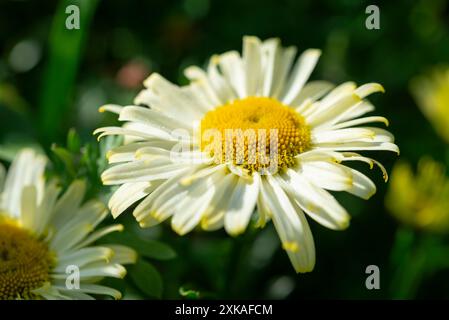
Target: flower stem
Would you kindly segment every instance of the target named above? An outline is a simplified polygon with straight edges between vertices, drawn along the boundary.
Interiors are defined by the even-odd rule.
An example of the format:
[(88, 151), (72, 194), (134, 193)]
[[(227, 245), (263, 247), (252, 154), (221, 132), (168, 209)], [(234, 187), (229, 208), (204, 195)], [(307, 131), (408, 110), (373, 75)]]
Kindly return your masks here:
[(421, 283), (426, 272), (426, 268), (428, 260), (429, 245), (432, 245), (431, 237), (425, 234), (418, 234), (414, 231), (404, 227), (398, 230), (392, 252), (391, 260), (391, 265), (393, 272), (393, 276), (390, 289), (392, 299), (411, 299), (415, 298), (417, 290)]

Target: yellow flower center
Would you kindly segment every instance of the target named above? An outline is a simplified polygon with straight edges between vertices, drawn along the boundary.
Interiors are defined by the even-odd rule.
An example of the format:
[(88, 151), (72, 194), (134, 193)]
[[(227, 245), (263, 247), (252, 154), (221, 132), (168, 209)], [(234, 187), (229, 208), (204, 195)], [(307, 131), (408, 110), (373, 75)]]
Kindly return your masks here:
[(46, 244), (40, 241), (26, 230), (12, 223), (0, 221), (0, 300), (13, 299), (34, 299), (38, 298), (32, 291), (43, 285), (49, 278), (49, 273), (53, 263), (53, 259)]
[(292, 108), (283, 104), (275, 99), (263, 97), (249, 97), (244, 99), (234, 101), (216, 108), (205, 115), (201, 122), (201, 149), (213, 156), (217, 163), (232, 163), (242, 167), (250, 172), (257, 171), (262, 172), (267, 169), (276, 171), (280, 168), (291, 167), (294, 163), (294, 157), (308, 149), (310, 145), (310, 131), (303, 117)]

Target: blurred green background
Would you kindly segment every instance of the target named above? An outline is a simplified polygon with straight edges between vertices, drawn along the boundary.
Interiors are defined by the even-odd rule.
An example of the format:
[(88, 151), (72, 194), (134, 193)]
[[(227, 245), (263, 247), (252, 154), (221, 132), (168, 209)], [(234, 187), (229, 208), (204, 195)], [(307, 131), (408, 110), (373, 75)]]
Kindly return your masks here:
[[(19, 147), (33, 145), (41, 148), (49, 154), (53, 142), (64, 147), (69, 128), (75, 128), (82, 142), (94, 144), (93, 130), (99, 126), (115, 124), (115, 117), (98, 113), (98, 107), (105, 103), (128, 104), (142, 87), (141, 81), (153, 72), (159, 72), (170, 80), (182, 84), (187, 83), (181, 71), (192, 63), (203, 66), (210, 55), (234, 49), (241, 50), (242, 35), (255, 35), (261, 38), (280, 37), (284, 45), (296, 45), (300, 51), (313, 47), (323, 49), (323, 56), (311, 78), (328, 80), (338, 83), (351, 80), (357, 83), (380, 82), (387, 91), (370, 99), (377, 107), (376, 113), (390, 119), (389, 130), (394, 134), (401, 151), (400, 157), (415, 165), (424, 154), (449, 165), (448, 148), (419, 110), (409, 90), (410, 80), (436, 66), (449, 63), (449, 3), (441, 0), (423, 1), (387, 1), (380, 3), (380, 30), (365, 29), (366, 9), (371, 1), (330, 0), (324, 1), (262, 0), (185, 0), (179, 1), (151, 0), (145, 1), (93, 0), (52, 1), (0, 0), (0, 158), (8, 161)], [(166, 225), (149, 230), (140, 230), (128, 213), (121, 218), (131, 232), (144, 239), (158, 239), (171, 246), (177, 254), (175, 259), (151, 261), (163, 279), (163, 290), (154, 295), (166, 298), (195, 297), (197, 290), (204, 298), (344, 298), (449, 298), (449, 270), (445, 268), (418, 268), (414, 259), (405, 258), (398, 263), (397, 237), (409, 239), (423, 235), (400, 226), (384, 207), (384, 198), (388, 184), (383, 183), (381, 172), (365, 166), (359, 166), (378, 185), (378, 193), (368, 201), (338, 194), (338, 198), (353, 216), (352, 223), (348, 230), (341, 232), (330, 231), (310, 220), (317, 251), (317, 264), (313, 273), (296, 275), (280, 245), (272, 225), (260, 231), (253, 230), (237, 238), (230, 238), (223, 232), (195, 232), (180, 238)], [(79, 5), (81, 12), (81, 30), (66, 30), (65, 25), (65, 8), (71, 4)], [(367, 290), (365, 286), (365, 268), (372, 264), (380, 267), (381, 290)], [(153, 292), (142, 292), (130, 281), (115, 284), (126, 291), (125, 298), (150, 298)], [(390, 153), (371, 153), (390, 171), (397, 157)], [(107, 190), (100, 189), (97, 176), (91, 179), (92, 195), (97, 194), (107, 197)], [(438, 258), (449, 261), (449, 247), (440, 244)], [(408, 268), (415, 270), (414, 280), (396, 279)], [(447, 239), (443, 234), (428, 241), (444, 244)], [(73, 176), (82, 175), (82, 170), (75, 166)], [(189, 294), (180, 294), (180, 289), (194, 291)], [(402, 286), (401, 281), (413, 283)]]

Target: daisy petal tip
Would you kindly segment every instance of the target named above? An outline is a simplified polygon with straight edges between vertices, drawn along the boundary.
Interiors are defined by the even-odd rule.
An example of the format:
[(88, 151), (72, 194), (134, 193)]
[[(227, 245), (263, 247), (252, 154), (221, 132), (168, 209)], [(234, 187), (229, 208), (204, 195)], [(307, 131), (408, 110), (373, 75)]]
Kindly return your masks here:
[(287, 241), (282, 243), (282, 248), (286, 251), (294, 252), (295, 253), (299, 252), (300, 248), (297, 242), (291, 241), (289, 242)]
[(125, 268), (124, 267), (119, 271), (118, 276), (120, 279), (124, 279), (126, 276), (127, 272)]
[(143, 222), (139, 222), (139, 227), (142, 228), (146, 228), (147, 227), (145, 223)]
[(137, 252), (135, 251), (134, 250), (131, 258), (131, 260), (130, 258), (132, 264), (135, 264), (137, 262), (138, 256)]
[(262, 229), (266, 226), (266, 222), (264, 221), (257, 221), (254, 226), (254, 227), (258, 229)]
[(184, 178), (179, 181), (180, 185), (184, 186), (185, 187), (186, 187), (192, 184), (193, 180), (191, 177), (186, 177), (188, 178)]
[(373, 190), (375, 191), (371, 193), (366, 195), (367, 196), (363, 199), (368, 200), (371, 198), (376, 194), (376, 190)]
[(260, 41), (260, 39), (258, 37), (250, 35), (246, 35), (243, 37), (243, 41), (246, 42), (259, 43)]
[(350, 225), (350, 219), (349, 217), (341, 222), (339, 228), (340, 226), (340, 230), (346, 230)]
[(173, 231), (179, 235), (180, 236), (184, 236), (187, 232), (187, 231), (181, 228), (180, 228), (177, 226), (172, 225), (172, 227)]
[(121, 214), (114, 210), (111, 210), (111, 216), (112, 216), (114, 220), (118, 218), (120, 215)]
[(314, 263), (307, 266), (294, 266), (295, 271), (298, 275), (299, 274), (309, 273), (313, 271), (315, 265)]
[(210, 60), (212, 64), (218, 64), (220, 60), (220, 56), (218, 55), (215, 55), (211, 56)]
[(245, 232), (245, 228), (241, 227), (238, 227), (238, 228), (231, 230), (227, 230), (228, 234), (233, 237), (237, 237), (244, 233)]

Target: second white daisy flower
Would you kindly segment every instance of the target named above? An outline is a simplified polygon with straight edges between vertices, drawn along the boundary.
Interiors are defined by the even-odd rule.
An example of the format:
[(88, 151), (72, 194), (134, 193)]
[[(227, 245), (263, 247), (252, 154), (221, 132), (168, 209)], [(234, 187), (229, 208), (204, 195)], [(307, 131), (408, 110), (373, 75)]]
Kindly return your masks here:
[(135, 251), (127, 247), (119, 245), (110, 245), (94, 246), (94, 242), (109, 233), (122, 230), (122, 225), (111, 225), (95, 230), (108, 214), (106, 206), (98, 200), (91, 200), (84, 203), (85, 185), (82, 181), (74, 181), (65, 193), (59, 196), (60, 190), (55, 181), (45, 183), (44, 174), (46, 158), (26, 148), (17, 155), (7, 173), (0, 163), (0, 300), (11, 299), (93, 299), (93, 295), (108, 295), (117, 299), (121, 298), (121, 293), (114, 289), (97, 283), (104, 277), (122, 278), (127, 274), (123, 264), (134, 263), (137, 257)]

